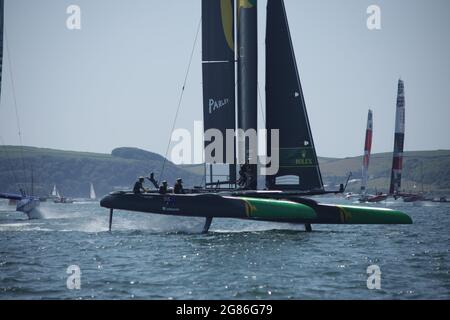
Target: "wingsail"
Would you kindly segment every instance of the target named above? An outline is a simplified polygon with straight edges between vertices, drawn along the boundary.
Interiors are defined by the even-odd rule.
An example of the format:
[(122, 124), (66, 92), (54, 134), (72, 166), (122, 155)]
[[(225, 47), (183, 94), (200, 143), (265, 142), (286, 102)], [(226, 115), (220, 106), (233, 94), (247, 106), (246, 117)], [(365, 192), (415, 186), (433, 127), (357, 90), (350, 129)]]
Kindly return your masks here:
[[(310, 126), (296, 61), (284, 4), (283, 0), (269, 0), (267, 7), (266, 64), (266, 126), (268, 130), (280, 129), (280, 135), (280, 171), (274, 176), (269, 176), (266, 182), (268, 189), (292, 189), (304, 191), (319, 190), (324, 190), (323, 183)], [(272, 148), (270, 139), (268, 139), (268, 153)]]
[[(227, 129), (235, 130), (236, 114), (235, 109), (236, 105), (235, 90), (235, 59), (234, 36), (234, 1), (230, 0), (202, 0), (202, 58), (203, 80), (203, 104), (204, 126), (205, 131), (212, 129), (219, 130), (225, 138)], [(225, 142), (223, 148), (223, 157), (216, 159), (216, 163), (226, 163), (227, 155)], [(205, 147), (206, 147), (214, 141), (205, 141)], [(209, 164), (213, 163), (213, 161), (206, 159)], [(213, 158), (219, 155), (213, 154)], [(232, 159), (234, 163), (234, 157)]]
[(373, 114), (372, 110), (369, 110), (368, 115), (366, 134), (365, 141), (363, 161), (362, 172), (361, 195), (364, 199), (366, 197), (367, 193), (368, 171), (371, 153), (372, 144), (373, 126)]
[(388, 192), (392, 195), (399, 194), (401, 187), (401, 183), (403, 163), (404, 140), (405, 134), (405, 99), (404, 82), (401, 80), (399, 80), (398, 85), (398, 92), (396, 110), (396, 121), (394, 145), (393, 160), (391, 175), (390, 191)]

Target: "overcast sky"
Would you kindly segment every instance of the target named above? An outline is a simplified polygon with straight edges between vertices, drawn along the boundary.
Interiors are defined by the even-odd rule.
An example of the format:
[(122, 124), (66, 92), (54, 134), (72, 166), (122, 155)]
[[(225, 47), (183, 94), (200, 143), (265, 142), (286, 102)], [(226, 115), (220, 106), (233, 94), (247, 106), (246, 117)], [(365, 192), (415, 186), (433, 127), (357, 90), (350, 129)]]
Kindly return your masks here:
[[(10, 58), (5, 50), (0, 118), (0, 135), (6, 144), (19, 144), (15, 118), (9, 60), (15, 87), (24, 145), (106, 153), (119, 146), (134, 146), (164, 154), (200, 16), (201, 0), (70, 0), (5, 0), (5, 27)], [(406, 150), (450, 149), (450, 0), (371, 0), (285, 0), (299, 69), (317, 151), (320, 156), (343, 157), (362, 154), (367, 113), (369, 107), (374, 110), (374, 152), (392, 152), (397, 82), (400, 75), (406, 83)], [(198, 41), (177, 127), (192, 129), (194, 120), (202, 119), (201, 49)], [(264, 89), (264, 65), (265, 1), (259, 1), (260, 85)], [(82, 30), (66, 29), (66, 8), (72, 4), (80, 5), (82, 12)], [(381, 30), (369, 31), (366, 25), (367, 7), (373, 4), (381, 6)]]

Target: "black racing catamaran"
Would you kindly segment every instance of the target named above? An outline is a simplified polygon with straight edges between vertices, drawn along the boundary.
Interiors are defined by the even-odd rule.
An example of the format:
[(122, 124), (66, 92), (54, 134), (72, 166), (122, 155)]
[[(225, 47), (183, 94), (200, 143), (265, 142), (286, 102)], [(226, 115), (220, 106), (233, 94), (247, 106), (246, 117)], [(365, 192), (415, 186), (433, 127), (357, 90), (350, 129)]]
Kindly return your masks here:
[[(311, 224), (412, 224), (411, 218), (402, 212), (385, 209), (323, 204), (305, 197), (309, 196), (343, 192), (343, 187), (338, 191), (325, 191), (313, 140), (295, 57), (283, 0), (268, 0), (267, 11), (266, 58), (266, 126), (268, 130), (279, 129), (279, 152), (280, 170), (275, 174), (267, 176), (265, 190), (257, 190), (257, 164), (245, 163), (248, 179), (245, 190), (209, 188), (213, 185), (236, 185), (236, 165), (230, 164), (230, 181), (206, 184), (204, 189), (189, 190), (184, 194), (161, 194), (154, 192), (139, 194), (125, 191), (112, 193), (101, 200), (101, 206), (110, 209), (110, 231), (114, 209), (174, 216), (206, 217), (204, 232), (208, 232), (213, 218), (232, 218), (285, 223), (304, 224), (307, 231), (311, 231)], [(202, 0), (203, 52), (203, 90), (205, 131), (212, 128), (223, 132), (236, 127), (235, 96), (235, 71), (236, 67), (235, 46), (239, 48), (237, 53), (237, 118), (238, 130), (257, 130), (257, 99), (258, 95), (257, 74), (257, 0), (237, 0), (236, 14), (234, 0)], [(258, 154), (246, 140), (238, 137), (239, 154), (245, 154), (245, 162)], [(274, 152), (270, 135), (266, 146), (268, 151)], [(237, 44), (234, 39), (235, 16), (237, 21)], [(207, 149), (209, 142), (204, 142)]]
[[(30, 219), (38, 217), (33, 214), (35, 210), (40, 204), (39, 198), (32, 196), (28, 196), (22, 188), (20, 194), (4, 193), (0, 193), (0, 199), (8, 199), (16, 203), (16, 211), (25, 213)], [(1, 97), (1, 91), (2, 75), (3, 63), (4, 23), (4, 0), (0, 0), (0, 99)]]

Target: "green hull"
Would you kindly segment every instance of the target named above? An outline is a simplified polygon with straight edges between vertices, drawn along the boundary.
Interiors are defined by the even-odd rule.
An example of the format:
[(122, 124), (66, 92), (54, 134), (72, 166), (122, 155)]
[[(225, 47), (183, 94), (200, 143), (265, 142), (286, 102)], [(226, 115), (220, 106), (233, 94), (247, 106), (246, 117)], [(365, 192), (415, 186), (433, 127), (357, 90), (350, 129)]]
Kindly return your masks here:
[(330, 207), (338, 207), (341, 212), (341, 218), (344, 224), (412, 224), (413, 222), (409, 216), (402, 212), (395, 210), (380, 208), (364, 207), (340, 205), (330, 205)]
[(268, 199), (244, 198), (239, 198), (246, 203), (247, 213), (248, 218), (255, 219), (277, 221), (276, 220), (302, 223), (319, 224), (413, 224), (412, 219), (407, 215), (400, 211), (382, 208), (364, 207), (341, 205), (313, 204), (304, 204), (292, 201), (287, 201)]
[(267, 199), (243, 198), (239, 198), (247, 203), (247, 213), (249, 218), (268, 219), (313, 219), (317, 217), (316, 213), (313, 208), (306, 205), (290, 201), (271, 200)]

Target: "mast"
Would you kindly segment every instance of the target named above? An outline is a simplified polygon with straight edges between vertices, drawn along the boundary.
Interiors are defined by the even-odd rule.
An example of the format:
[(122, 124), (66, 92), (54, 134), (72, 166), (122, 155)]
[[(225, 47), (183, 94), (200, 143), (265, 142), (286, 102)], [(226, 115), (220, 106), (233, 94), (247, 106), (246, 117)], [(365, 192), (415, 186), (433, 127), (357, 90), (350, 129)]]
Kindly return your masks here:
[(388, 192), (392, 195), (398, 194), (400, 192), (403, 163), (404, 140), (405, 132), (405, 103), (404, 82), (400, 79), (398, 82), (398, 92), (396, 110), (395, 133), (394, 142), (393, 161), (391, 175), (390, 191)]
[(239, 156), (241, 162), (245, 162), (249, 161), (248, 173), (249, 181), (247, 189), (257, 190), (257, 155), (258, 157), (257, 145), (252, 145), (242, 132), (248, 132), (248, 130), (258, 130), (257, 121), (258, 120), (257, 113), (258, 82), (258, 78), (257, 30), (257, 0), (238, 0), (237, 23), (238, 63), (238, 128), (241, 134), (238, 136)]
[(372, 110), (368, 110), (368, 116), (366, 134), (365, 140), (364, 153), (362, 171), (361, 196), (364, 197), (366, 196), (367, 192), (368, 171), (370, 159), (372, 145), (373, 125), (373, 115)]

